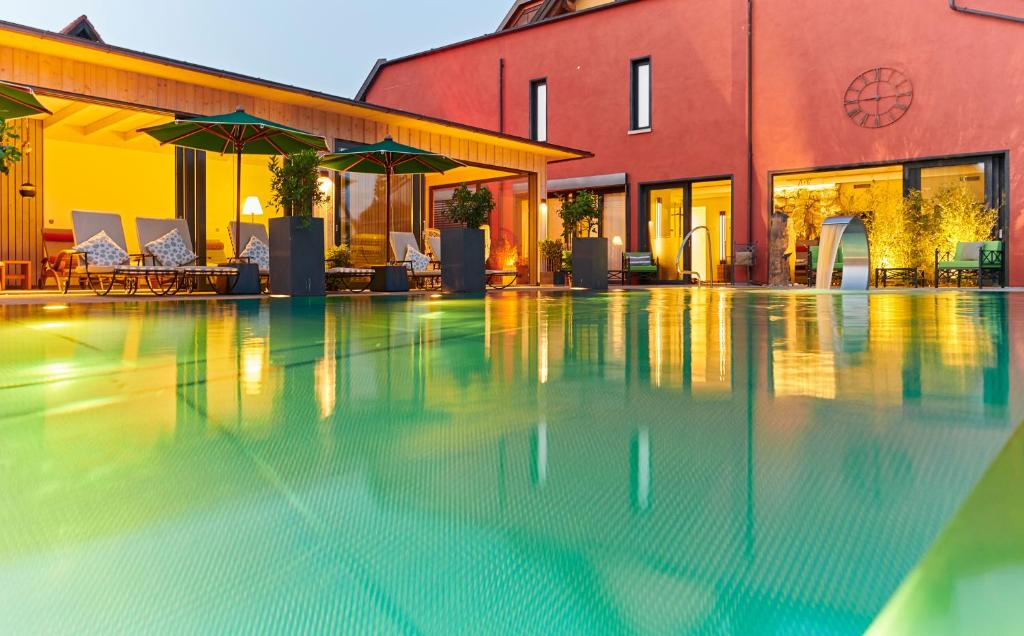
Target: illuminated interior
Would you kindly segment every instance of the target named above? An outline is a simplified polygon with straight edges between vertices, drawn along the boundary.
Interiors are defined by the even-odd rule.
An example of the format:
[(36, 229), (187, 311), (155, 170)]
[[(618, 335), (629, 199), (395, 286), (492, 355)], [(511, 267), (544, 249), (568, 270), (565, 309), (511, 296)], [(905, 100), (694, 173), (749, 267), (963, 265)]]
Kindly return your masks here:
[[(732, 207), (732, 189), (730, 180), (689, 183), (674, 187), (648, 190), (647, 198), (649, 225), (650, 249), (659, 262), (659, 279), (666, 281), (684, 280), (692, 277), (680, 274), (675, 267), (682, 243), (688, 232), (693, 231), (692, 239), (683, 250), (679, 269), (694, 273), (702, 281), (713, 279), (720, 282), (728, 280), (731, 249)], [(687, 191), (689, 191), (689, 204), (687, 204)]]

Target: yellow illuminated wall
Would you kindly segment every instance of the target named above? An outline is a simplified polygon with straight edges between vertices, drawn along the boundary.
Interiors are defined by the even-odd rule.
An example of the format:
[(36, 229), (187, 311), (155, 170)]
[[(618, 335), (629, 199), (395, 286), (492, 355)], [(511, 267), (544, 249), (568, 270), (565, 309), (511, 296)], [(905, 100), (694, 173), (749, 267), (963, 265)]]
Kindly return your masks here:
[[(207, 239), (222, 240), (226, 246), (230, 246), (227, 230), (228, 224), (234, 220), (235, 210), (235, 173), (236, 157), (207, 152)], [(269, 218), (282, 216), (282, 213), (271, 206), (271, 174), (268, 168), (269, 156), (249, 155), (242, 158), (242, 173), (241, 196), (243, 203), (248, 196), (258, 196), (264, 213), (262, 217), (250, 217), (244, 214), (241, 221), (267, 224)]]
[(71, 213), (72, 209), (113, 212), (121, 214), (129, 250), (132, 254), (138, 252), (135, 228), (136, 216), (174, 217), (174, 149), (169, 147), (160, 148), (155, 144), (150, 148), (118, 147), (82, 141), (44, 137), (44, 178), (45, 182), (44, 215), (46, 227), (71, 229)]

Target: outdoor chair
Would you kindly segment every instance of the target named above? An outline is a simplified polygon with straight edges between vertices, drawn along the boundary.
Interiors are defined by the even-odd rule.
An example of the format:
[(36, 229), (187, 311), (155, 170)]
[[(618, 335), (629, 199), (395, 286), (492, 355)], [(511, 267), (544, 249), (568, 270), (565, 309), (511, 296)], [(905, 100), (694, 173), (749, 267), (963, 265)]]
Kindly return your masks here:
[(659, 264), (658, 259), (654, 258), (652, 252), (623, 252), (622, 259), (623, 281), (629, 280), (631, 276), (635, 276), (639, 281), (644, 280), (655, 280), (658, 276)]
[[(42, 231), (43, 258), (41, 264), (38, 286), (44, 288), (48, 279), (52, 276), (58, 288), (62, 289), (64, 284), (62, 281), (68, 278), (68, 275), (75, 265), (75, 254), (73, 250), (75, 243), (73, 229), (49, 228)], [(78, 284), (84, 287), (84, 279), (80, 279)]]
[[(265, 244), (269, 249), (270, 241), (267, 229), (264, 225), (257, 223), (252, 223), (240, 222), (236, 231), (236, 222), (229, 222), (228, 231), (234, 254), (233, 260), (241, 262), (245, 258), (239, 256), (249, 243), (252, 238), (256, 238)], [(269, 269), (261, 266), (259, 273), (261, 284), (261, 290), (265, 291), (269, 289)]]
[(424, 289), (440, 287), (441, 279), (440, 262), (427, 260), (426, 264), (422, 262), (419, 267), (407, 258), (409, 247), (423, 254), (412, 232), (393, 232), (389, 233), (390, 245), (394, 258), (387, 264), (392, 265), (402, 265), (406, 267), (410, 282), (415, 287)]
[(749, 281), (752, 277), (756, 261), (756, 243), (749, 243), (747, 244), (735, 244), (733, 249), (732, 272), (732, 281), (736, 281), (735, 271), (737, 267), (743, 267), (747, 268)]
[(958, 242), (951, 260), (946, 253), (944, 260), (940, 260), (940, 254), (938, 248), (935, 253), (934, 286), (938, 289), (941, 279), (950, 282), (955, 279), (957, 287), (961, 287), (963, 274), (972, 275), (976, 277), (978, 287), (983, 288), (985, 278), (993, 279), (1002, 287), (1003, 253), (1003, 241), (977, 241), (975, 242)]
[[(225, 279), (227, 291), (231, 290), (237, 282), (239, 273), (237, 268), (212, 265), (200, 265), (194, 251), (187, 220), (179, 218), (152, 218), (138, 217), (136, 221), (138, 244), (146, 259), (150, 259), (153, 265), (164, 265), (174, 269), (173, 286), (160, 288), (164, 294), (176, 293), (183, 290), (190, 292), (197, 290), (200, 281), (205, 278), (211, 287), (215, 287), (215, 279)], [(149, 245), (172, 232), (176, 230), (185, 248), (191, 253), (193, 258), (189, 262), (172, 264), (159, 262), (159, 257)]]
[[(814, 287), (816, 284), (816, 277), (819, 259), (819, 245), (810, 245), (808, 249), (807, 280), (807, 287)], [(837, 253), (832, 276), (832, 282), (842, 279), (843, 268), (843, 252), (841, 246)]]
[[(494, 289), (503, 289), (508, 287), (515, 283), (517, 279), (518, 272), (514, 270), (490, 269), (485, 269), (485, 281), (486, 285)], [(439, 266), (441, 258), (441, 240), (439, 234), (428, 234), (427, 241), (431, 251)], [(488, 246), (485, 242), (485, 262), (488, 257), (486, 253)], [(501, 283), (507, 278), (507, 282)]]
[[(75, 261), (74, 266), (68, 268), (62, 292), (67, 293), (72, 276), (80, 276), (96, 295), (107, 296), (116, 284), (121, 283), (124, 293), (132, 295), (138, 291), (140, 279), (144, 280), (151, 292), (162, 295), (170, 292), (168, 288), (176, 283), (177, 271), (173, 268), (146, 264), (143, 254), (129, 254), (120, 215), (115, 213), (73, 210), (72, 222), (75, 247), (70, 251)], [(95, 258), (90, 262), (89, 254), (79, 248), (85, 242), (99, 238), (101, 234), (105, 235), (117, 250), (106, 250), (112, 262), (101, 262)]]

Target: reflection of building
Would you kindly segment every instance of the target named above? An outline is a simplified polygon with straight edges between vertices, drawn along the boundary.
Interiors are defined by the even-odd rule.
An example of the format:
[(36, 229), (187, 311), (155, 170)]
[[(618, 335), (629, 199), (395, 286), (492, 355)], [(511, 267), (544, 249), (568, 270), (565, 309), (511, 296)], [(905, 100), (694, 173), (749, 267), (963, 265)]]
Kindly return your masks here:
[[(1006, 19), (962, 11), (954, 2), (812, 3), (802, 0), (780, 0), (775, 2), (650, 0), (515, 1), (496, 33), (376, 64), (359, 96), (371, 103), (411, 108), (479, 126), (586, 148), (596, 156), (550, 169), (549, 192), (588, 187), (605, 195), (604, 234), (624, 237), (630, 248), (659, 252), (664, 278), (675, 278), (675, 255), (687, 230), (705, 223), (712, 232), (713, 267), (731, 258), (731, 243), (758, 243), (756, 280), (766, 280), (767, 221), (775, 192), (801, 184), (853, 192), (920, 189), (927, 193), (947, 183), (964, 183), (990, 204), (1005, 207), (999, 228), (1011, 244), (1019, 242), (1024, 226), (1014, 221), (1024, 205), (1024, 193), (1008, 185), (1020, 179), (1021, 162), (1011, 160), (1024, 141), (1014, 101), (979, 97), (1022, 94), (1024, 79), (1002, 73), (1001, 60), (1024, 52), (1020, 9)], [(697, 241), (684, 256), (691, 270), (700, 265), (707, 242)], [(1010, 259), (1010, 284), (1024, 284), (1024, 261)], [(970, 49), (975, 66), (965, 73), (962, 51)], [(460, 99), (454, 99), (447, 80), (458, 82)], [(548, 220), (548, 235), (558, 234), (552, 213)], [(1015, 3), (989, 0), (986, 9)], [(908, 25), (926, 37), (906, 37)], [(799, 15), (798, 25), (782, 16)]]
[[(223, 259), (232, 250), (226, 233), (229, 220), (234, 218), (234, 157), (161, 145), (138, 129), (190, 114), (215, 115), (244, 106), (250, 113), (323, 136), (336, 149), (380, 141), (388, 133), (399, 142), (446, 154), (468, 165), (441, 175), (395, 178), (393, 230), (423, 234), (433, 218), (425, 197), (430, 190), (464, 182), (512, 183), (509, 197), (502, 197), (498, 228), (517, 250), (516, 260), (531, 261), (536, 279), (536, 242), (548, 162), (582, 156), (579, 152), (426, 117), (107, 45), (91, 29), (77, 28), (59, 34), (0, 21), (0, 80), (30, 85), (53, 114), (13, 121), (22, 142), (31, 150), (8, 176), (0, 176), (0, 190), (15, 195), (0, 197), (0, 227), (19, 229), (0, 233), (0, 258), (41, 262), (43, 228), (70, 228), (71, 210), (102, 210), (121, 214), (130, 253), (139, 253), (134, 225), (136, 216), (174, 216), (187, 219), (199, 257)], [(383, 176), (325, 174), (319, 184), (330, 200), (315, 211), (325, 219), (326, 245), (351, 244), (357, 263), (382, 263), (385, 259)], [(258, 197), (265, 214), (242, 219), (262, 224), (281, 212), (271, 207), (272, 195), (266, 157), (244, 156), (241, 174), (242, 197)], [(18, 188), (27, 181), (36, 186), (37, 197), (17, 196)]]

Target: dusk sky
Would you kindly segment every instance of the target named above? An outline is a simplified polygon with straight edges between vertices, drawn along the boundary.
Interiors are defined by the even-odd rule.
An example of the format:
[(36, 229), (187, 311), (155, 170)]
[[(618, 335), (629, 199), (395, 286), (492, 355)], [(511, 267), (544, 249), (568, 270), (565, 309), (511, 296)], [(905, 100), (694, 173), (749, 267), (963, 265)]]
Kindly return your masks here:
[(334, 0), (326, 2), (309, 0), (252, 0), (248, 2), (230, 2), (222, 0), (177, 0), (171, 3), (140, 2), (136, 0), (37, 0), (33, 2), (5, 2), (0, 14), (3, 20), (56, 31), (85, 12), (107, 43), (348, 97), (354, 96), (377, 57), (393, 58), (493, 31), (511, 4), (511, 0)]

